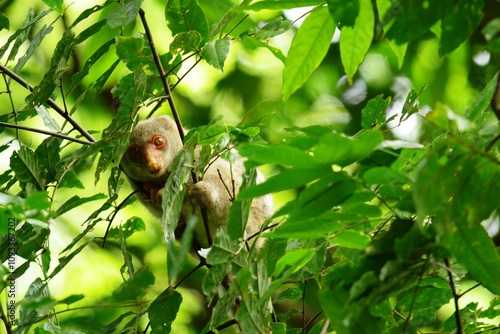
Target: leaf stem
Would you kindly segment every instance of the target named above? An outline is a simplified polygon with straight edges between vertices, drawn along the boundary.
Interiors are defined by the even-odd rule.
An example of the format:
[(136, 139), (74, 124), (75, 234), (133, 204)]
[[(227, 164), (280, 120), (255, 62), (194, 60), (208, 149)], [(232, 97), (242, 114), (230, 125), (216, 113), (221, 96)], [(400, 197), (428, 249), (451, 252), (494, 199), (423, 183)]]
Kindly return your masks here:
[(61, 138), (70, 141), (86, 145), (90, 145), (94, 143), (93, 142), (80, 139), (68, 136), (61, 133), (53, 132), (45, 130), (29, 127), (21, 125), (3, 122), (0, 122), (0, 126), (11, 128), (24, 130), (32, 132), (40, 133), (46, 135)]
[[(144, 10), (141, 7), (139, 10), (139, 14), (153, 55), (154, 61), (160, 76), (166, 96), (168, 102), (175, 122), (181, 139), (184, 143), (184, 130), (176, 107), (172, 96), (171, 91), (169, 84), (167, 80), (167, 76), (164, 70), (159, 56), (154, 43), (152, 34), (146, 19)], [(200, 210), (201, 212), (208, 244), (210, 247), (212, 244), (212, 239), (209, 227), (208, 215), (206, 209), (200, 206)], [(191, 176), (194, 184), (198, 183), (198, 179), (196, 174), (192, 169)]]
[[(93, 143), (97, 140), (84, 128), (75, 120), (64, 110), (52, 99), (49, 98), (46, 102), (49, 106), (53, 109), (61, 116), (65, 119), (84, 137), (90, 142)], [(26, 88), (32, 93), (35, 88), (17, 74), (6, 67), (0, 64), (0, 71), (8, 76), (18, 83), (22, 86)]]
[(417, 298), (417, 294), (418, 294), (421, 287), (422, 279), (423, 281), (423, 276), (426, 270), (429, 259), (426, 259), (423, 265), (422, 270), (419, 275), (419, 276), (416, 287), (415, 286), (415, 291), (413, 294), (407, 317), (405, 320), (404, 327), (404, 333), (408, 332), (408, 328), (413, 312), (415, 304)]
[(162, 64), (154, 43), (152, 34), (146, 19), (144, 10), (141, 7), (139, 10), (139, 14), (152, 52), (154, 61), (160, 76), (164, 90), (166, 94), (166, 98), (168, 102), (180, 136), (181, 140), (184, 141), (184, 132), (180, 118), (172, 96), (170, 87), (168, 82), (167, 77)]
[(108, 225), (105, 232), (104, 236), (102, 237), (103, 241), (102, 240), (101, 248), (103, 248), (105, 247), (105, 243), (107, 239), (107, 236), (108, 234), (113, 221), (116, 215), (125, 203), (134, 195), (139, 192), (139, 189), (136, 189), (131, 193), (121, 202), (119, 204), (116, 208), (112, 215)]
[(458, 334), (463, 334), (463, 329), (461, 320), (459, 304), (459, 300), (460, 296), (457, 294), (455, 285), (454, 283), (452, 269), (448, 258), (445, 258), (444, 260), (448, 274), (449, 282), (454, 302), (455, 310), (455, 318), (457, 331), (455, 332)]
[[(6, 72), (2, 72), (2, 77), (3, 77), (7, 92), (6, 90), (7, 95), (8, 94), (11, 107), (14, 118), (15, 123), (17, 124), (17, 115), (13, 99), (12, 94), (12, 92), (10, 88), (10, 83), (8, 79), (7, 81), (7, 77), (5, 73)], [(18, 129), (16, 129), (16, 139), (19, 139), (19, 136)]]

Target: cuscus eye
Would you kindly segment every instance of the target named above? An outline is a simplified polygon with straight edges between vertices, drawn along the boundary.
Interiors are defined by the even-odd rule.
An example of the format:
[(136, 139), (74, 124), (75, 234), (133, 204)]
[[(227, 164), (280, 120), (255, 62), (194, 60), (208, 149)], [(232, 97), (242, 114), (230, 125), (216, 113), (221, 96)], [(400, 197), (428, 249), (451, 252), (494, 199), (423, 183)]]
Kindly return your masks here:
[(133, 145), (129, 147), (127, 152), (128, 156), (132, 159), (137, 159), (139, 158), (141, 154), (140, 149), (137, 145)]
[(152, 141), (153, 145), (157, 148), (161, 148), (166, 145), (166, 141), (164, 137), (159, 135), (157, 135), (153, 137)]

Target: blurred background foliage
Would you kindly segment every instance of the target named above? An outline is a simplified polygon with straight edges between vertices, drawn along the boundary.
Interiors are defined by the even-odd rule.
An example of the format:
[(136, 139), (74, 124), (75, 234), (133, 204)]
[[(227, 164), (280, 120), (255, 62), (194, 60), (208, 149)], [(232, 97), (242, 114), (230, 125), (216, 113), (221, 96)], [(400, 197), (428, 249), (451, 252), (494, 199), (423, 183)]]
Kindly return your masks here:
[[(284, 101), (282, 97), (283, 63), (266, 48), (259, 47), (244, 38), (233, 43), (222, 72), (202, 61), (190, 70), (195, 58), (185, 61), (178, 76), (186, 75), (173, 91), (183, 124), (188, 128), (206, 124), (220, 114), (228, 125), (236, 125), (243, 119), (250, 121), (261, 120), (261, 137), (273, 145), (292, 135), (284, 129), (296, 126), (328, 125), (346, 134), (355, 135), (361, 128), (361, 111), (370, 100), (380, 94), (394, 98), (387, 114), (400, 112), (410, 90), (422, 91), (419, 97), (420, 111), (401, 124), (396, 121), (389, 123), (391, 138), (425, 142), (426, 133), (433, 130), (422, 121), (422, 116), (442, 103), (460, 120), (468, 108), (498, 71), (500, 58), (500, 2), (486, 0), (481, 11), (484, 15), (470, 37), (451, 53), (441, 57), (437, 25), (407, 44), (403, 59), (400, 47), (377, 34), (358, 72), (349, 81), (341, 61), (338, 29), (325, 58), (301, 88)], [(98, 224), (92, 232), (95, 239), (50, 282), (50, 292), (56, 301), (70, 296), (84, 294), (85, 298), (71, 304), (72, 311), (64, 312), (65, 305), (59, 306), (58, 322), (63, 325), (75, 326), (80, 329), (96, 330), (129, 310), (144, 310), (145, 306), (117, 302), (109, 296), (123, 281), (119, 271), (124, 261), (119, 241), (108, 239), (105, 248), (101, 248), (101, 238), (106, 230), (106, 224)], [(63, 101), (58, 94), (56, 101), (59, 105), (79, 106), (73, 117), (99, 140), (102, 131), (116, 115), (119, 103), (113, 96), (113, 89), (128, 70), (120, 62), (99, 94), (88, 94), (78, 101), (81, 92), (91, 86), (116, 60), (115, 45), (110, 45), (110, 51), (98, 60), (79, 86)], [(133, 254), (136, 267), (148, 266), (157, 278), (145, 298), (153, 299), (168, 286), (165, 262), (166, 256), (161, 227), (139, 204), (121, 210), (115, 219), (115, 223), (123, 223), (131, 216), (140, 216), (145, 222), (145, 229), (127, 239), (128, 250)], [(21, 77), (34, 85), (42, 80), (60, 36), (83, 10), (101, 1), (66, 1), (63, 15), (51, 12), (30, 30), (28, 40), (34, 41), (37, 32), (49, 25), (53, 30), (19, 72)], [(248, 18), (242, 14), (230, 22), (234, 27), (230, 35), (235, 38), (258, 28), (275, 18), (282, 17), (293, 21), (293, 28), (269, 40), (269, 44), (286, 54), (303, 17), (311, 8), (298, 6), (291, 9), (248, 11)], [(101, 205), (90, 202), (58, 217), (51, 223), (50, 248), (51, 268), (57, 266), (59, 253), (80, 233), (85, 219)], [(174, 325), (173, 333), (198, 333), (205, 324), (208, 316), (201, 293), (192, 287), (199, 286), (203, 274), (199, 272), (189, 278), (182, 292), (184, 300)], [(138, 19), (122, 28), (114, 28), (104, 25), (100, 32), (79, 45), (68, 64), (71, 68), (61, 77), (68, 87), (72, 77), (102, 44), (116, 37), (118, 31), (126, 37), (143, 31)], [(28, 11), (38, 14), (49, 9), (44, 2), (33, 0), (18, 1), (4, 0), (0, 2), (1, 16), (8, 18), (9, 26), (0, 31), (0, 44), (4, 45), (11, 34), (22, 26)], [(164, 13), (165, 1), (147, 0), (142, 3), (160, 54), (167, 52), (172, 37), (165, 24)], [(235, 3), (229, 0), (199, 0), (211, 27)], [(80, 192), (107, 192), (106, 177), (94, 185), (94, 171), (79, 164), (76, 171), (85, 188)], [(2, 115), (11, 112), (11, 105), (22, 105), (28, 93), (10, 83), (11, 95), (4, 93), (9, 89), (3, 85), (1, 97)], [(34, 148), (46, 137), (32, 132), (6, 129), (0, 135), (2, 145), (15, 137)], [(43, 277), (41, 262), (40, 266), (32, 265), (17, 282), (20, 295), (25, 294), (34, 277)], [(53, 208), (58, 207), (75, 194), (75, 190), (60, 188), (53, 200)], [(110, 6), (74, 29), (76, 33), (105, 17), (114, 9)], [(297, 197), (296, 190), (275, 194), (276, 208)], [(9, 169), (9, 160), (13, 146), (1, 153), (1, 171)], [(23, 123), (34, 128), (44, 128), (41, 118), (32, 118)], [(313, 293), (307, 293), (310, 305), (308, 317), (312, 317), (317, 301)], [(492, 296), (489, 292), (481, 290), (479, 301), (485, 305)], [(279, 167), (265, 166), (264, 171), (269, 176), (280, 173)], [(11, 68), (18, 59), (8, 59), (4, 56), (2, 64)], [(494, 124), (498, 121), (491, 112), (486, 123)], [(22, 56), (31, 44), (25, 43), (20, 46)], [(144, 118), (152, 108), (147, 106), (140, 113)], [(166, 103), (157, 113), (169, 113)], [(19, 189), (14, 186), (8, 193), (14, 195)], [(63, 154), (69, 154), (75, 148), (69, 147)], [(42, 299), (39, 307), (49, 307)], [(127, 191), (122, 191), (120, 198), (124, 198)], [(126, 183), (122, 187), (131, 191)]]

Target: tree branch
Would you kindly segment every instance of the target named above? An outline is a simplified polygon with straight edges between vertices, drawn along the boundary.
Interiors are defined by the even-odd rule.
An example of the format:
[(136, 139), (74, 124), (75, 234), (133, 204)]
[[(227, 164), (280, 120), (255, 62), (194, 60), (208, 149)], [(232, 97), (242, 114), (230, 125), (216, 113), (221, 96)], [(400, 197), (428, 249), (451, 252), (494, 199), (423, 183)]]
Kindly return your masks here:
[(39, 129), (34, 128), (16, 124), (1, 122), (0, 121), (0, 126), (2, 126), (10, 128), (19, 129), (43, 134), (47, 135), (64, 139), (70, 141), (86, 145), (90, 145), (94, 143), (93, 142), (87, 141), (80, 139), (68, 136), (61, 133), (53, 132), (45, 130)]
[(144, 10), (141, 7), (139, 10), (139, 15), (145, 31), (153, 56), (154, 61), (159, 73), (166, 96), (168, 102), (182, 141), (184, 141), (184, 132), (181, 121), (174, 102), (172, 96), (170, 87), (168, 82), (167, 77), (162, 64), (159, 56), (156, 50), (153, 39), (152, 34), (146, 19)]
[[(154, 43), (152, 34), (146, 19), (144, 10), (140, 7), (139, 13), (151, 50), (158, 71), (166, 94), (166, 98), (168, 102), (175, 122), (181, 139), (184, 143), (184, 130), (176, 107), (172, 96), (170, 86), (167, 80), (167, 76), (164, 70), (159, 56)], [(209, 227), (208, 216), (206, 209), (200, 206), (200, 210), (202, 215), (205, 231), (207, 238), (209, 246), (213, 245), (212, 244), (212, 239)], [(198, 183), (198, 178), (193, 170), (191, 170), (191, 176), (194, 184)]]
[(457, 294), (455, 285), (454, 283), (452, 269), (448, 258), (445, 258), (444, 260), (447, 272), (448, 273), (449, 283), (451, 290), (454, 302), (455, 310), (455, 319), (457, 331), (455, 332), (458, 334), (463, 334), (463, 329), (461, 321), (460, 311), (459, 304), (459, 300), (460, 296)]
[[(65, 119), (84, 137), (90, 142), (93, 143), (97, 140), (90, 134), (64, 110), (52, 99), (49, 98), (46, 102), (49, 106), (53, 109), (61, 116)], [(17, 74), (6, 67), (0, 64), (0, 71), (7, 75), (22, 86), (26, 88), (32, 93), (35, 88)]]

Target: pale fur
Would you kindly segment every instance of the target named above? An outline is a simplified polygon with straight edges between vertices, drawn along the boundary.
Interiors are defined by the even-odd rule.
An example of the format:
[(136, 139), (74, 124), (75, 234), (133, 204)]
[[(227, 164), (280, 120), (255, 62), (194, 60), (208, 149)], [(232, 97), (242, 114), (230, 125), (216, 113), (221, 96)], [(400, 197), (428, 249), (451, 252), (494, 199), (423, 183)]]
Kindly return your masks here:
[[(167, 116), (161, 116), (139, 122), (135, 129), (130, 142), (130, 146), (136, 145), (141, 151), (141, 157), (133, 160), (126, 152), (121, 161), (121, 167), (132, 183), (135, 188), (140, 190), (139, 197), (144, 204), (157, 216), (161, 216), (161, 207), (162, 197), (165, 190), (164, 185), (170, 173), (170, 169), (174, 158), (183, 146), (176, 126), (173, 120)], [(200, 212), (200, 207), (206, 210), (212, 238), (214, 237), (218, 229), (226, 227), (229, 207), (232, 203), (233, 187), (236, 195), (239, 190), (245, 170), (242, 158), (237, 155), (237, 159), (233, 164), (221, 158), (216, 158), (211, 162), (202, 179), (194, 185), (190, 180), (187, 184), (187, 190), (182, 209), (182, 218), (186, 221), (194, 217), (197, 221), (194, 231), (195, 239), (200, 246), (205, 248), (209, 246)], [(273, 203), (271, 195), (268, 195), (253, 199), (248, 223), (246, 229), (246, 238), (258, 232), (265, 220), (271, 216), (273, 211)], [(160, 152), (155, 151), (147, 157), (148, 153), (147, 146), (151, 139), (157, 135), (162, 135), (166, 140), (166, 148)], [(263, 182), (263, 176), (259, 173), (257, 182)], [(199, 153), (199, 147), (195, 150), (197, 158)]]

